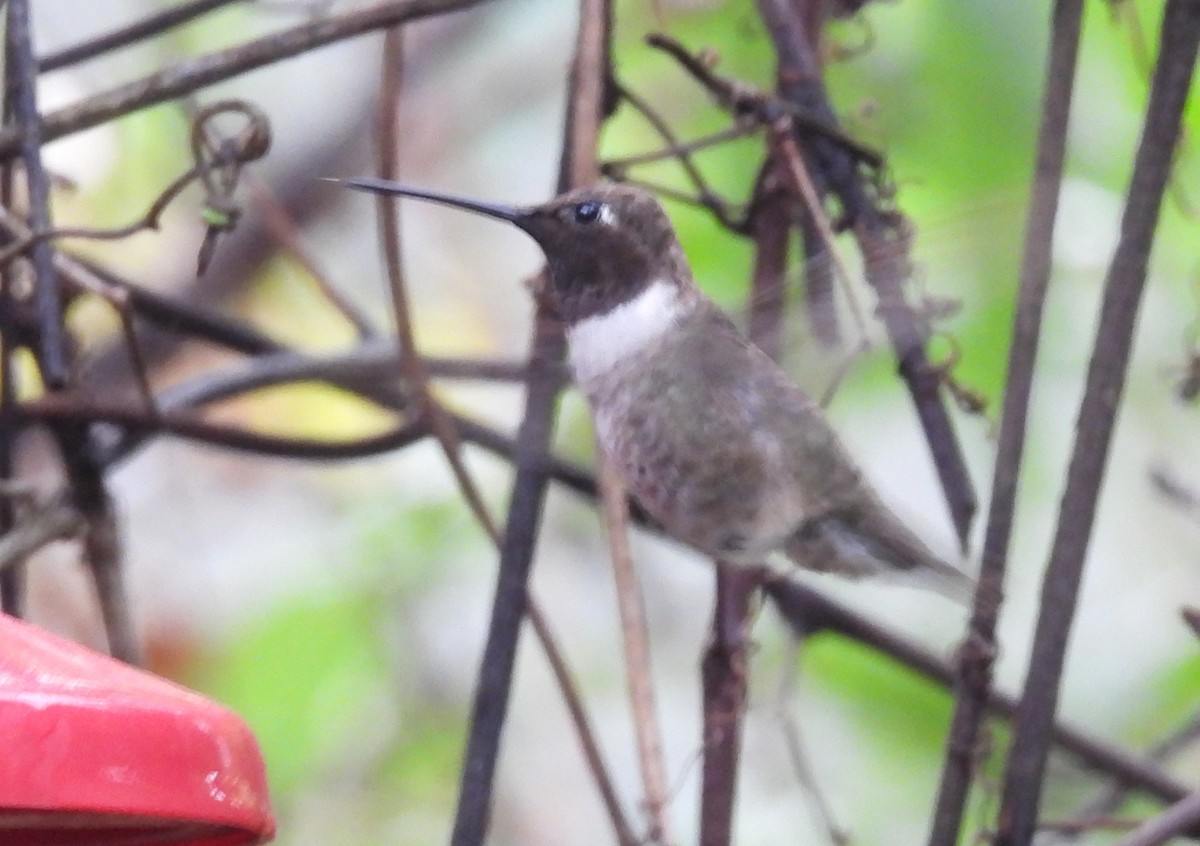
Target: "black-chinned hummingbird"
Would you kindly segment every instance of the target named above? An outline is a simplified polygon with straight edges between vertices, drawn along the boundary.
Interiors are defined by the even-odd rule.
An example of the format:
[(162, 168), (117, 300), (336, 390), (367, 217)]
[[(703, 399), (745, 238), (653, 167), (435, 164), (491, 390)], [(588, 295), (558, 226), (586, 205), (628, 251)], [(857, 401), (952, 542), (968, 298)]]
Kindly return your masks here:
[(565, 326), (570, 367), (590, 406), (600, 446), (612, 457), (629, 491), (671, 535), (717, 560), (758, 566), (779, 551), (800, 567), (857, 576), (909, 576), (961, 598), (974, 584), (969, 576), (938, 558), (875, 494), (816, 404), (772, 360), (740, 333), (728, 317), (699, 289), (666, 212), (651, 194), (628, 185), (604, 184), (572, 191), (538, 206), (518, 207), (477, 201), (373, 179), (351, 179), (342, 183), (356, 189), (433, 201), (510, 222), (532, 236), (547, 257), (550, 283), (545, 295)]

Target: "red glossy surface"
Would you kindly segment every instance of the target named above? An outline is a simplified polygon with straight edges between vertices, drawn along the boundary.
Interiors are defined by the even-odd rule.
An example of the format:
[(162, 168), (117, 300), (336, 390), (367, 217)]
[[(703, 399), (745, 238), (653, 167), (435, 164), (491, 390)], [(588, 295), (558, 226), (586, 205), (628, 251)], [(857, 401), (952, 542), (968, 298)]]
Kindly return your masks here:
[(226, 846), (266, 842), (274, 834), (262, 757), (247, 725), (231, 711), (195, 693), (4, 615), (0, 615), (0, 844), (26, 846), (189, 844), (196, 846)]

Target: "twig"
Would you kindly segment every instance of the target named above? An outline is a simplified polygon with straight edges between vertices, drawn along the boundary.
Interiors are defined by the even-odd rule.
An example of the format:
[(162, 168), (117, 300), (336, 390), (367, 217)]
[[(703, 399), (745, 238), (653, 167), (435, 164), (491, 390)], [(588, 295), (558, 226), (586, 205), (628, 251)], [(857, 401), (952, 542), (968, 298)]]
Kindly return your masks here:
[(822, 189), (836, 193), (850, 221), (866, 265), (868, 281), (877, 292), (879, 314), (888, 331), (899, 362), (899, 369), (914, 402), (961, 545), (965, 548), (977, 504), (962, 452), (946, 409), (939, 394), (942, 378), (925, 353), (921, 322), (904, 297), (904, 284), (910, 275), (905, 246), (907, 236), (896, 212), (879, 207), (880, 187), (863, 185), (860, 163), (879, 171), (883, 157), (847, 138), (836, 125), (836, 119), (820, 81), (820, 63), (811, 48), (802, 18), (789, 0), (757, 0), (760, 11), (779, 56), (779, 87), (787, 99), (772, 97), (740, 83), (718, 77), (676, 42), (664, 36), (652, 36), (651, 45), (665, 49), (716, 96), (734, 115), (755, 114), (769, 125), (786, 116), (796, 128), (808, 131), (807, 147), (813, 162), (810, 167)]
[[(430, 392), (428, 366), (416, 346), (403, 274), (398, 209), (394, 201), (381, 197), (379, 203), (380, 232), (401, 355), (400, 364), (406, 388), (417, 397), (468, 506), (498, 549), (503, 549), (503, 538), (462, 458), (461, 437), (453, 418)], [(528, 593), (525, 600), (525, 612), (548, 659), (584, 752), (585, 759), (610, 818), (618, 843), (634, 846), (636, 840), (622, 811), (583, 703), (544, 613), (534, 595)], [(382, 62), (383, 73), (379, 128), (380, 176), (394, 181), (399, 175), (399, 132), (398, 111), (402, 83), (403, 61), (402, 29), (396, 28), (386, 33)]]
[[(5, 324), (0, 334), (0, 481), (7, 485), (13, 480), (17, 426), (12, 412), (19, 399), (14, 377), (13, 354), (20, 345), (15, 327)], [(24, 616), (26, 568), (23, 563), (5, 569), (0, 575), (0, 611), (17, 617)], [(13, 275), (11, 269), (0, 268), (0, 311), (12, 315), (14, 303), (11, 290)], [(11, 498), (4, 497), (0, 499), (0, 534), (10, 531), (16, 525), (16, 507)], [(0, 166), (0, 211), (12, 202), (13, 166)], [(11, 115), (11, 89), (6, 89), (0, 97), (0, 114)]]
[(402, 423), (381, 433), (363, 438), (340, 441), (325, 441), (303, 438), (278, 437), (251, 432), (238, 428), (199, 420), (194, 417), (165, 412), (152, 416), (141, 410), (84, 401), (71, 398), (47, 396), (21, 405), (12, 413), (18, 421), (49, 423), (112, 423), (140, 433), (174, 436), (220, 447), (265, 456), (312, 460), (341, 460), (375, 455), (404, 447), (427, 434), (423, 421), (417, 420)]
[(757, 569), (717, 562), (717, 582), (711, 639), (702, 662), (704, 732), (699, 839), (700, 846), (728, 846), (731, 842), (743, 719), (748, 677), (749, 624), (751, 619), (753, 598), (762, 582), (762, 572)]
[(793, 128), (787, 122), (777, 122), (772, 128), (772, 134), (785, 166), (784, 172), (789, 178), (794, 190), (803, 201), (807, 216), (820, 240), (818, 255), (823, 256), (842, 285), (853, 318), (863, 344), (869, 344), (869, 335), (864, 311), (855, 294), (851, 276), (837, 246), (835, 233), (820, 199), (815, 185), (793, 136)]
[[(142, 650), (137, 635), (129, 602), (128, 588), (123, 577), (123, 558), (116, 515), (102, 475), (102, 468), (93, 462), (76, 468), (71, 484), (77, 495), (80, 484), (81, 471), (91, 476), (95, 493), (91, 495), (83, 531), (83, 560), (92, 572), (110, 655), (135, 666), (141, 663)], [(67, 437), (78, 436), (74, 432)]]
[(639, 165), (655, 163), (670, 159), (676, 159), (696, 188), (703, 189), (706, 183), (692, 158), (694, 153), (760, 132), (763, 127), (759, 122), (744, 121), (700, 138), (685, 142), (678, 140), (661, 116), (641, 97), (622, 87), (621, 94), (652, 126), (666, 141), (665, 147), (647, 152), (604, 161), (601, 167), (604, 174), (620, 179), (626, 169)]
[[(764, 587), (775, 608), (792, 629), (804, 637), (825, 631), (841, 634), (885, 655), (943, 686), (952, 686), (956, 671), (949, 662), (932, 653), (906, 637), (825, 597), (816, 591), (793, 580), (778, 576), (767, 579)], [(1162, 801), (1175, 802), (1190, 792), (1159, 766), (1070, 726), (1055, 722), (1051, 739), (1054, 745), (1073, 756), (1081, 766), (1126, 780), (1139, 790)], [(1018, 701), (1015, 697), (993, 690), (989, 696), (988, 711), (1011, 719), (1018, 711)]]
[[(30, 226), (35, 232), (50, 229), (49, 196), (49, 180), (42, 161), (41, 146), (46, 137), (36, 102), (36, 68), (33, 51), (30, 15), (30, 0), (12, 0), (8, 5), (6, 36), (7, 74), (13, 93), (11, 101), (16, 128), (6, 130), (12, 137), (12, 153), (19, 149), (23, 164), (29, 201)], [(60, 292), (52, 269), (52, 248), (43, 242), (32, 245), (30, 256), (33, 267), (40, 334), (38, 364), (44, 382), (51, 389), (63, 388), (68, 379), (67, 341)]]
[(1136, 828), (1140, 824), (1138, 820), (1099, 815), (1069, 820), (1044, 820), (1039, 822), (1039, 834), (1050, 833), (1072, 838), (1079, 835), (1099, 831), (1129, 831)]
[(775, 361), (779, 361), (783, 353), (784, 337), (784, 312), (786, 305), (786, 283), (790, 235), (794, 203), (786, 193), (777, 189), (777, 158), (769, 156), (761, 171), (749, 220), (749, 228), (755, 245), (754, 262), (749, 293), (748, 322), (747, 329), (750, 339)]
[(663, 34), (652, 34), (646, 38), (646, 44), (669, 54), (713, 95), (717, 102), (735, 115), (755, 115), (762, 124), (769, 124), (786, 115), (807, 130), (820, 135), (853, 155), (859, 160), (873, 168), (883, 167), (884, 156), (848, 135), (826, 116), (800, 106), (795, 103), (756, 89), (742, 82), (724, 78), (716, 74), (705, 64), (693, 56), (677, 41)]
[(1067, 644), (1112, 433), (1124, 383), (1132, 337), (1145, 280), (1146, 267), (1179, 133), (1181, 116), (1193, 75), (1200, 38), (1200, 3), (1195, 0), (1168, 0), (1163, 17), (1160, 52), (1121, 227), (1121, 234), (1106, 281), (1095, 345), (1077, 421), (1076, 439), (1042, 593), (1041, 606), (1024, 689), (1023, 706), (1016, 722), (999, 817), (998, 846), (1026, 844), (1033, 836)]
[[(924, 352), (925, 338), (917, 315), (905, 299), (904, 287), (911, 271), (907, 255), (907, 233), (901, 216), (887, 205), (890, 201), (879, 183), (880, 168), (875, 165), (876, 179), (868, 184), (863, 177), (861, 152), (848, 149), (844, 143), (824, 132), (813, 132), (797, 123), (797, 142), (801, 144), (814, 180), (823, 191), (835, 194), (856, 238), (865, 264), (867, 280), (876, 291), (878, 302), (877, 312), (885, 326), (899, 362), (899, 370), (913, 399), (961, 546), (965, 548), (977, 502), (960, 446), (939, 391), (941, 379)], [(757, 5), (776, 50), (778, 88), (788, 101), (800, 105), (826, 126), (836, 126), (836, 116), (822, 82), (821, 62), (813, 47), (817, 40), (795, 5), (785, 0), (757, 0)]]
[(52, 541), (77, 536), (84, 528), (84, 520), (77, 510), (63, 498), (56, 499), (27, 511), (13, 527), (0, 536), (0, 572), (7, 573), (20, 564), (30, 555)]
[(617, 596), (629, 694), (634, 720), (646, 811), (649, 823), (646, 840), (651, 843), (668, 843), (673, 840), (667, 812), (668, 794), (661, 732), (656, 712), (645, 610), (640, 588), (633, 566), (628, 539), (629, 516), (626, 493), (610, 457), (599, 451), (599, 489), (609, 540)]
[(1161, 814), (1146, 821), (1116, 843), (1116, 846), (1158, 846), (1167, 842), (1173, 838), (1193, 830), (1200, 822), (1200, 790), (1191, 794), (1173, 805)]
[[(833, 251), (823, 229), (826, 222), (826, 215), (816, 216), (810, 213), (800, 213), (797, 224), (802, 242), (803, 263), (802, 268), (807, 315), (815, 337), (822, 346), (832, 349), (840, 345), (841, 331), (834, 293), (835, 263), (839, 254)], [(858, 346), (869, 345), (869, 337), (862, 337)]]
[(1061, 183), (1082, 16), (1082, 0), (1058, 0), (1052, 20), (1053, 37), (1047, 62), (1046, 83), (1019, 287), (1009, 351), (1008, 369), (982, 559), (968, 632), (959, 649), (954, 713), (948, 735), (938, 797), (929, 839), (930, 846), (951, 846), (958, 842), (962, 819), (973, 776), (973, 753), (987, 708), (994, 659), (997, 651), (996, 634), (1026, 432), (1029, 402), (1050, 273), (1051, 249)]
[[(473, 705), (451, 846), (481, 846), (486, 835), (496, 762), (511, 688), (512, 673), (546, 484), (543, 457), (547, 451), (553, 426), (553, 413), (560, 387), (558, 362), (563, 358), (565, 343), (560, 324), (544, 302), (537, 303), (526, 406), (516, 441), (516, 473), (505, 531), (490, 626)], [(611, 11), (606, 0), (581, 0), (579, 29), (569, 82), (565, 135), (558, 182), (559, 192), (594, 182), (598, 173), (594, 152), (606, 102)]]
[(791, 642), (784, 661), (785, 669), (781, 679), (776, 711), (794, 773), (808, 800), (817, 822), (825, 831), (833, 846), (848, 846), (851, 842), (850, 834), (839, 824), (827, 799), (815, 775), (802, 742), (800, 730), (793, 712), (794, 707), (792, 702), (797, 685), (797, 669), (800, 646), (805, 638), (795, 631), (791, 631)]
[(303, 243), (296, 223), (287, 212), (266, 183), (259, 179), (251, 179), (248, 184), (251, 204), (268, 232), (285, 252), (305, 270), (325, 299), (353, 328), (360, 338), (367, 339), (375, 337), (378, 333), (368, 316), (341, 292), (320, 266), (317, 260)]
[(593, 729), (582, 700), (549, 624), (534, 596), (529, 595), (526, 614), (545, 653), (582, 746), (586, 763), (595, 781), (603, 804), (614, 827), (614, 835), (619, 846), (642, 846), (641, 842), (633, 832), (623, 812), (612, 780), (609, 776)]
[(247, 0), (193, 0), (148, 16), (132, 24), (74, 46), (45, 55), (38, 62), (38, 71), (44, 73), (86, 61), (155, 36), (228, 5)]
[[(1200, 737), (1200, 713), (1196, 713), (1190, 719), (1150, 747), (1145, 754), (1148, 759), (1159, 762), (1167, 761), (1184, 751)], [(1119, 808), (1128, 795), (1130, 787), (1126, 782), (1116, 779), (1096, 797), (1085, 804), (1074, 816), (1082, 823), (1094, 818), (1109, 816)], [(1039, 823), (1039, 829), (1045, 829), (1045, 823)]]
[[(257, 68), (330, 44), (372, 31), (396, 26), (406, 22), (479, 5), (488, 0), (389, 0), (368, 7), (347, 12), (339, 16), (312, 21), (235, 47), (186, 60), (137, 80), (94, 95), (76, 104), (53, 111), (42, 117), (42, 139), (47, 142), (106, 122), (116, 117), (169, 100)], [(19, 150), (21, 133), (12, 127), (0, 130), (0, 160), (10, 157)]]
[(746, 122), (740, 123), (731, 128), (699, 140), (687, 143), (680, 143), (668, 124), (645, 100), (626, 87), (618, 85), (617, 89), (621, 97), (643, 116), (663, 139), (668, 146), (663, 150), (606, 162), (601, 167), (602, 172), (615, 178), (622, 178), (626, 168), (638, 164), (648, 163), (668, 158), (676, 159), (695, 188), (699, 203), (710, 210), (723, 225), (734, 231), (743, 231), (746, 224), (733, 218), (727, 203), (709, 186), (690, 154), (715, 144), (741, 137), (758, 130), (757, 124)]
[[(384, 255), (384, 268), (393, 307), (393, 314), (401, 356), (400, 363), (406, 387), (420, 403), (422, 413), (427, 415), (431, 431), (437, 439), (464, 498), (479, 523), (494, 541), (499, 542), (501, 536), (474, 481), (462, 462), (458, 434), (449, 418), (429, 390), (427, 369), (416, 346), (403, 271), (398, 205), (393, 198), (379, 196), (377, 203), (379, 233)], [(384, 41), (381, 93), (378, 123), (378, 149), (380, 176), (393, 181), (398, 177), (398, 115), (403, 69), (402, 29), (395, 28), (387, 31)]]
[(5, 247), (0, 253), (0, 266), (9, 264), (15, 257), (27, 251), (32, 247), (54, 240), (73, 239), (108, 240), (120, 240), (147, 229), (157, 229), (162, 212), (191, 182), (198, 178), (199, 168), (193, 167), (170, 183), (151, 204), (146, 211), (131, 223), (109, 229), (80, 227), (39, 228), (31, 224), (28, 234)]
[[(120, 240), (142, 231), (158, 229), (163, 212), (193, 181), (200, 181), (206, 187), (207, 211), (217, 211), (226, 218), (219, 225), (222, 230), (232, 228), (236, 215), (229, 198), (241, 167), (264, 156), (269, 149), (270, 129), (265, 114), (243, 100), (223, 100), (206, 107), (195, 116), (192, 126), (194, 165), (171, 182), (152, 202), (144, 213), (131, 223), (114, 228), (65, 227), (53, 228), (37, 225), (32, 215), (23, 235), (0, 251), (0, 267), (7, 265), (17, 256), (35, 249), (49, 241), (67, 239)], [(220, 150), (213, 152), (201, 149), (195, 138), (208, 132), (207, 125), (219, 116), (238, 113), (250, 122), (236, 137), (220, 140)], [(227, 184), (217, 185), (212, 175), (215, 170), (229, 170), (232, 174)], [(9, 225), (10, 232), (18, 229), (16, 225)]]

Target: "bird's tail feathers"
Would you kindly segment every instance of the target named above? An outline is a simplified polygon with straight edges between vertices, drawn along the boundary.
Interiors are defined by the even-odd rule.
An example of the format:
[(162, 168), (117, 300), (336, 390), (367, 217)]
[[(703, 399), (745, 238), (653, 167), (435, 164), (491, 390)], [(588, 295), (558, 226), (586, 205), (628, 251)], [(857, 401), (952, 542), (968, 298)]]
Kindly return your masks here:
[(810, 521), (789, 539), (784, 551), (793, 562), (805, 568), (839, 573), (853, 577), (870, 577), (901, 584), (931, 589), (962, 605), (970, 605), (975, 589), (975, 579), (965, 572), (945, 562), (928, 549), (924, 543), (893, 515), (881, 508), (870, 517), (853, 522), (834, 516), (827, 516)]

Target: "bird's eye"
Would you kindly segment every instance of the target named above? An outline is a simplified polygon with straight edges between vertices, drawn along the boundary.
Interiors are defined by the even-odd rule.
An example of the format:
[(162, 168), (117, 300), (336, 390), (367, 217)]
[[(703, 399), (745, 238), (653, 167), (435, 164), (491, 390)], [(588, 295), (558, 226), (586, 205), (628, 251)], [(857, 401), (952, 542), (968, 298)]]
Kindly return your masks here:
[(575, 206), (574, 215), (576, 222), (583, 224), (590, 224), (601, 218), (603, 209), (603, 204), (593, 201), (584, 201)]

